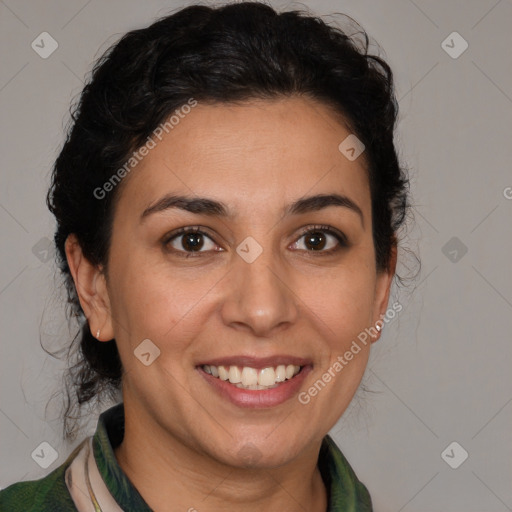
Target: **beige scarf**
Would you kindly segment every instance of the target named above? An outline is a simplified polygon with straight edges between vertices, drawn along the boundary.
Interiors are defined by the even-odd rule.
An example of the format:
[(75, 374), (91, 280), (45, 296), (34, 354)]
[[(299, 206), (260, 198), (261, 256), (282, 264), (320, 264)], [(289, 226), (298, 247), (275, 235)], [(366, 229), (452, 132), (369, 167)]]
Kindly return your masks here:
[(65, 480), (67, 487), (76, 507), (79, 512), (123, 512), (107, 488), (99, 472), (94, 456), (92, 443), (93, 437), (91, 436), (83, 441), (83, 442), (74, 452), (75, 456), (71, 464), (67, 469), (65, 473)]

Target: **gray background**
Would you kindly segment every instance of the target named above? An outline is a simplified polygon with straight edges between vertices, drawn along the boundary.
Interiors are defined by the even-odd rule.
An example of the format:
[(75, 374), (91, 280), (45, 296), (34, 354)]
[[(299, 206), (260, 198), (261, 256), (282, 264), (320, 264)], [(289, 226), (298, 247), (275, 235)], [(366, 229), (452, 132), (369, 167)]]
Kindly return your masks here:
[[(342, 12), (353, 16), (382, 47), (396, 75), (401, 111), (398, 135), (402, 160), (410, 168), (415, 218), (406, 235), (405, 244), (422, 258), (421, 273), (411, 285), (394, 293), (405, 309), (388, 325), (374, 349), (365, 381), (372, 393), (360, 393), (332, 433), (360, 477), (368, 486), (377, 512), (436, 512), (497, 512), (512, 510), (512, 386), (511, 367), (512, 259), (512, 174), (510, 167), (512, 152), (512, 4), (511, 0), (433, 1), (418, 0), (358, 1), (325, 0), (305, 3), (318, 15)], [(76, 443), (64, 444), (60, 436), (59, 397), (47, 404), (50, 396), (60, 390), (60, 373), (65, 365), (42, 351), (39, 337), (48, 349), (62, 348), (69, 337), (49, 242), (53, 235), (53, 220), (43, 203), (51, 165), (63, 140), (69, 102), (81, 91), (83, 77), (96, 57), (127, 30), (148, 24), (156, 17), (193, 2), (67, 0), (40, 2), (0, 0), (0, 37), (2, 64), (0, 71), (1, 155), (0, 223), (2, 229), (0, 289), (2, 336), (0, 406), (0, 486), (43, 476), (63, 462)], [(42, 31), (49, 32), (59, 46), (51, 56), (43, 60), (30, 46)], [(455, 470), (440, 455), (454, 440), (470, 454), (467, 460)], [(45, 441), (58, 452), (58, 458), (45, 470), (30, 455)], [(457, 58), (452, 58), (441, 44), (455, 30), (470, 46)], [(452, 53), (462, 47), (452, 36), (445, 44)], [(451, 464), (460, 460), (461, 448), (448, 452)], [(402, 274), (414, 260), (402, 253)], [(92, 413), (90, 423), (81, 436), (92, 432), (97, 417)], [(276, 1), (271, 4), (282, 9), (301, 5)]]

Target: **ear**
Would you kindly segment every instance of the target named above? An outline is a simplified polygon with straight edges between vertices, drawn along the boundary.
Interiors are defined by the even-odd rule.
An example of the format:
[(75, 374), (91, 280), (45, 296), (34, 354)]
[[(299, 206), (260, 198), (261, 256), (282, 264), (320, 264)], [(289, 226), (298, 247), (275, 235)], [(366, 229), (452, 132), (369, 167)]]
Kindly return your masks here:
[[(114, 338), (113, 324), (111, 314), (110, 303), (105, 276), (101, 267), (92, 264), (83, 254), (82, 249), (75, 235), (71, 233), (66, 240), (65, 245), (65, 251), (68, 264), (70, 269), (81, 306), (88, 321), (92, 335), (102, 341), (108, 341)], [(99, 329), (100, 335), (96, 336)]]
[[(377, 276), (375, 291), (375, 295), (374, 310), (372, 322), (372, 328), (376, 331), (376, 335), (372, 337), (372, 342), (377, 341), (380, 337), (384, 323), (381, 319), (384, 317), (388, 306), (390, 292), (393, 279), (396, 270), (397, 256), (397, 242), (395, 237), (391, 250), (389, 265), (387, 269), (379, 272)], [(376, 325), (381, 327), (380, 332), (376, 329)]]

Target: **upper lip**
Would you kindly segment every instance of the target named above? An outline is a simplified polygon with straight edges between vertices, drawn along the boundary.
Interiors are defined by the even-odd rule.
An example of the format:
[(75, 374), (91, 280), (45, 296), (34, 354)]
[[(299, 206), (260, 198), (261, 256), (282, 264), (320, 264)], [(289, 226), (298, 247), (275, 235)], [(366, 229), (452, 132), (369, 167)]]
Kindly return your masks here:
[(209, 359), (199, 363), (197, 366), (209, 365), (214, 366), (238, 366), (243, 367), (245, 366), (257, 369), (261, 369), (269, 367), (276, 367), (280, 365), (289, 365), (304, 366), (312, 364), (310, 359), (303, 358), (289, 355), (277, 355), (265, 357), (257, 357), (246, 355), (235, 355), (237, 356), (218, 357), (220, 358)]

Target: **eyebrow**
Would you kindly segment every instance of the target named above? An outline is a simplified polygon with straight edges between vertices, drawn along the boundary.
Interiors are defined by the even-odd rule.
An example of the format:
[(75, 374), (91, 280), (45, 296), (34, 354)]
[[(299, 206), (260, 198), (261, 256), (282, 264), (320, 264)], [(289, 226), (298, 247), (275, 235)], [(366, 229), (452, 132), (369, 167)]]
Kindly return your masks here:
[[(175, 208), (183, 210), (192, 213), (227, 218), (233, 216), (228, 206), (221, 202), (207, 198), (201, 197), (193, 197), (181, 195), (174, 195), (170, 194), (163, 197), (145, 209), (141, 216), (141, 222), (150, 215), (170, 209)], [(355, 202), (345, 195), (335, 194), (321, 194), (302, 198), (288, 205), (284, 209), (284, 216), (295, 215), (318, 211), (331, 206), (336, 206), (348, 209), (358, 214), (364, 228), (364, 217), (361, 209)]]

